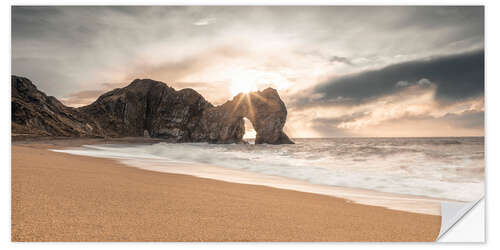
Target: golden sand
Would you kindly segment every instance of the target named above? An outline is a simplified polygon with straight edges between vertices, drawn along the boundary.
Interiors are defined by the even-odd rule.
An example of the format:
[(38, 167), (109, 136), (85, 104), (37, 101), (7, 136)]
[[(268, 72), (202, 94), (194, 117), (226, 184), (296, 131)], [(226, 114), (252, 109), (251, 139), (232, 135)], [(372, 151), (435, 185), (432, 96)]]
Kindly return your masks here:
[[(114, 160), (71, 155), (49, 151), (48, 148), (61, 147), (61, 142), (46, 142), (40, 143), (15, 143), (12, 147), (12, 241), (19, 241), (435, 241), (440, 229), (440, 216), (429, 215), (397, 211), (379, 207), (356, 204), (334, 197), (253, 185), (231, 183), (183, 175), (161, 173), (137, 169), (123, 165)], [(72, 145), (72, 141), (66, 140), (63, 145)]]

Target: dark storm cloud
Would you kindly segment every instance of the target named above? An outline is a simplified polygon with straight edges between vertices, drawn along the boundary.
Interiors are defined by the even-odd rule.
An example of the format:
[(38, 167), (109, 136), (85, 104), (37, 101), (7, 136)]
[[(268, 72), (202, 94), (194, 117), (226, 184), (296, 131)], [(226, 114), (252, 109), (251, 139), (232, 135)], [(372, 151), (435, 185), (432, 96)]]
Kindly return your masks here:
[(353, 105), (368, 102), (381, 97), (393, 94), (410, 85), (419, 84), (435, 84), (437, 88), (435, 98), (439, 101), (448, 102), (452, 102), (466, 99), (470, 97), (476, 97), (484, 94), (484, 50), (455, 55), (431, 58), (427, 60), (419, 60), (396, 64), (377, 70), (367, 71), (338, 78), (319, 85), (313, 89), (313, 94), (320, 97), (315, 99), (309, 98), (303, 98), (299, 99), (298, 105), (319, 105), (327, 103), (332, 103), (348, 105)]

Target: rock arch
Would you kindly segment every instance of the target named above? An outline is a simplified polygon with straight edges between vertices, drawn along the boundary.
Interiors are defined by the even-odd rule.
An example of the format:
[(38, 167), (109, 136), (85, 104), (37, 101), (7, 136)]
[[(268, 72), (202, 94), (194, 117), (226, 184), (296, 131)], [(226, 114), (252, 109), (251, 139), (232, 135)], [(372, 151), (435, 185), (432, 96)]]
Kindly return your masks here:
[(208, 141), (216, 143), (241, 142), (245, 131), (243, 117), (249, 119), (256, 132), (255, 144), (260, 144), (264, 143), (273, 144), (294, 144), (282, 130), (286, 121), (287, 111), (284, 103), (280, 98), (278, 92), (274, 89), (268, 88), (262, 91), (252, 92), (246, 94), (240, 93), (231, 100), (219, 106), (205, 110), (202, 120), (204, 127), (209, 133)]

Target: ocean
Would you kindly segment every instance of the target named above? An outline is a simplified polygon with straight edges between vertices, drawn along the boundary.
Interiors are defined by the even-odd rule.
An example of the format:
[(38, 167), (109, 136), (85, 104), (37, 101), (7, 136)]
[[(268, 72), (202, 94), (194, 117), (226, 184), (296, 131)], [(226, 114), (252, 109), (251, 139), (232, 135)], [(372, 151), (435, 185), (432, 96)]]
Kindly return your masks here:
[(82, 147), (55, 151), (99, 157), (116, 158), (129, 165), (164, 172), (180, 173), (229, 181), (249, 183), (236, 175), (254, 174), (252, 184), (260, 184), (259, 178), (264, 186), (274, 179), (267, 177), (278, 177), (282, 180), (293, 180), (326, 186), (357, 188), (396, 194), (416, 195), (446, 200), (463, 201), (474, 201), (480, 199), (484, 193), (484, 137), (448, 137), (444, 138), (336, 138), (294, 139), (295, 145), (257, 145), (251, 144), (160, 143), (144, 145), (130, 144), (117, 144), (87, 145)]

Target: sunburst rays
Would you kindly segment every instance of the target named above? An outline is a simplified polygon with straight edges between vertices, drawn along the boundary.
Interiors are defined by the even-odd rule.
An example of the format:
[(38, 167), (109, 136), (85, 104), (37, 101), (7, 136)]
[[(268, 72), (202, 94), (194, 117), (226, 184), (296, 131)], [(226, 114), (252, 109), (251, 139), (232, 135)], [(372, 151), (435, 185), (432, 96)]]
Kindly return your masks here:
[(258, 100), (264, 102), (269, 105), (274, 105), (274, 103), (273, 103), (259, 95), (253, 92), (252, 92), (247, 95), (250, 95), (256, 97)]
[(252, 96), (254, 96), (260, 98), (265, 101), (268, 101), (263, 98), (253, 93), (245, 93), (237, 96), (236, 104), (233, 108), (231, 112), (231, 116), (239, 109), (242, 104), (244, 98), (245, 100), (247, 114), (243, 116), (245, 116), (251, 120), (252, 121), (254, 121), (255, 115), (255, 109), (251, 100)]
[(245, 98), (247, 102), (247, 106), (249, 115), (250, 116), (249, 118), (251, 122), (255, 121), (255, 113), (253, 105), (251, 101), (251, 94), (245, 94)]
[(238, 96), (238, 100), (236, 100), (236, 106), (235, 104), (231, 112), (231, 117), (234, 114), (239, 107), (242, 101), (242, 99), (245, 97), (242, 95), (238, 95), (237, 98)]

